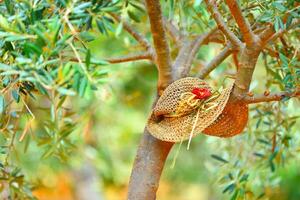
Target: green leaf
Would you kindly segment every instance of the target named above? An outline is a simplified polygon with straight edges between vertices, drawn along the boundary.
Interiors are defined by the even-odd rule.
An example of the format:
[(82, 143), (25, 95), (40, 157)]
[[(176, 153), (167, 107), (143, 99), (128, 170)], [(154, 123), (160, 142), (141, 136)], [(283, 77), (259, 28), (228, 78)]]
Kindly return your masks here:
[(286, 7), (284, 7), (281, 3), (277, 2), (273, 2), (272, 5), (274, 8), (282, 12), (286, 11)]
[(9, 13), (10, 14), (14, 14), (14, 6), (13, 2), (10, 1), (12, 0), (5, 0), (4, 3), (5, 1), (5, 5), (7, 9), (7, 10)]
[(30, 142), (30, 135), (27, 135), (25, 138), (24, 151), (25, 154), (28, 150)]
[(229, 193), (232, 193), (234, 190), (236, 186), (236, 185), (237, 184), (233, 183), (229, 185), (221, 192), (224, 193), (225, 193), (229, 191)]
[(271, 145), (270, 142), (264, 139), (259, 138), (258, 140), (257, 138), (257, 141), (263, 144), (267, 145)]
[(56, 116), (55, 105), (53, 104), (51, 104), (50, 111), (51, 121), (54, 122), (55, 122)]
[(199, 7), (202, 2), (202, 0), (194, 0), (193, 6), (194, 8)]
[[(56, 42), (56, 46), (57, 46), (65, 44), (68, 39), (72, 37), (72, 34), (67, 34), (69, 33), (65, 34), (64, 33), (63, 37)], [(80, 36), (82, 35), (80, 34), (79, 34)]]
[(281, 30), (285, 29), (284, 23), (283, 22), (281, 18), (279, 18), (279, 26)]
[(37, 89), (38, 89), (41, 94), (46, 95), (48, 96), (48, 92), (47, 91), (40, 83), (36, 82), (35, 85)]
[(92, 6), (92, 2), (85, 2), (78, 5), (78, 6), (73, 9), (73, 13), (74, 12), (76, 13), (81, 12), (85, 9)]
[(221, 162), (225, 163), (229, 163), (230, 162), (217, 155), (213, 154), (212, 153), (211, 157)]
[(92, 64), (99, 65), (106, 65), (110, 63), (104, 60), (96, 59), (92, 58), (91, 61)]
[(273, 153), (270, 155), (269, 160), (271, 161), (275, 158), (279, 151), (279, 147), (277, 146), (276, 146)]
[(61, 108), (61, 107), (65, 101), (67, 96), (62, 96), (59, 101), (57, 105), (57, 108)]
[(3, 86), (6, 87), (9, 85), (10, 81), (10, 77), (9, 76), (5, 76), (2, 81)]
[(48, 40), (42, 30), (41, 30), (36, 26), (32, 26), (31, 29), (37, 36), (45, 42), (46, 42), (47, 44)]
[(3, 30), (8, 31), (10, 29), (10, 25), (6, 18), (4, 16), (0, 14), (0, 28), (5, 29)]
[(71, 70), (72, 68), (72, 63), (69, 62), (67, 63), (63, 66), (63, 70), (61, 71), (63, 71), (63, 75), (66, 76), (73, 70)]
[(91, 53), (89, 49), (88, 49), (86, 53), (85, 63), (86, 65), (86, 67), (88, 70), (91, 62)]
[(11, 70), (12, 68), (12, 67), (3, 63), (0, 63), (0, 70), (7, 71), (7, 70)]
[(255, 152), (252, 154), (258, 157), (263, 158), (265, 157), (264, 154), (256, 152)]
[(127, 12), (129, 17), (136, 22), (140, 23), (138, 22), (140, 22), (140, 18), (133, 12), (132, 13), (129, 9)]
[(24, 36), (15, 35), (11, 35), (11, 36), (6, 37), (4, 41), (9, 42), (18, 41), (22, 40), (26, 40), (28, 38)]
[(112, 6), (110, 7), (105, 7), (101, 8), (101, 11), (108, 12), (114, 12), (118, 11), (123, 7), (119, 6)]
[(286, 22), (286, 28), (288, 29), (290, 26), (294, 18), (292, 15), (289, 15)]
[(273, 18), (273, 12), (269, 10), (265, 11), (259, 18), (259, 21), (262, 22), (270, 22)]
[(74, 96), (77, 94), (72, 90), (61, 87), (60, 86), (57, 90), (60, 94), (65, 95)]
[(5, 100), (3, 96), (1, 94), (0, 96), (0, 113), (2, 114), (4, 112), (5, 108)]
[(50, 147), (49, 146), (43, 154), (41, 158), (44, 159), (48, 158), (50, 156), (54, 153), (55, 149), (55, 147), (51, 147), (53, 146)]
[(54, 31), (53, 39), (53, 43), (56, 43), (58, 41), (59, 35), (62, 25), (62, 23), (61, 23), (59, 18), (57, 17), (54, 22), (56, 23), (52, 26), (54, 26), (53, 30), (54, 28), (53, 33)]
[(274, 28), (275, 32), (278, 32), (281, 28), (283, 26), (281, 26), (283, 23), (280, 17), (276, 16), (275, 19)]
[(137, 9), (141, 12), (144, 13), (145, 11), (144, 7), (143, 7), (140, 5), (136, 3), (129, 1), (131, 2), (129, 2), (131, 6), (135, 7)]
[(231, 200), (236, 200), (239, 195), (239, 190), (236, 190), (235, 192), (230, 199)]
[(38, 55), (39, 56), (42, 52), (42, 48), (39, 46), (33, 43), (27, 42), (25, 43), (24, 44), (24, 50), (27, 55), (28, 56), (33, 53)]
[(121, 33), (123, 29), (123, 23), (119, 23), (118, 27), (116, 29), (115, 34), (117, 38)]
[(276, 171), (275, 170), (275, 165), (273, 161), (269, 161), (269, 164), (272, 172)]
[(88, 81), (86, 77), (83, 77), (81, 80), (79, 88), (79, 94), (82, 98), (84, 96), (87, 86)]
[(110, 70), (108, 69), (101, 69), (96, 71), (92, 74), (98, 76), (102, 76), (107, 75)]
[(90, 33), (86, 31), (84, 31), (79, 34), (80, 38), (86, 42), (89, 42), (95, 40), (95, 36)]
[(103, 22), (101, 20), (97, 19), (96, 22), (98, 29), (102, 34), (107, 34), (107, 32), (106, 27), (105, 27)]
[(28, 64), (32, 63), (32, 60), (28, 58), (22, 57), (17, 57), (16, 59), (17, 63), (22, 65), (23, 64)]
[(289, 60), (288, 59), (284, 54), (280, 53), (279, 52), (279, 57), (283, 64), (283, 67), (287, 68), (289, 64)]
[(241, 183), (248, 180), (249, 174), (244, 174), (239, 181)]
[(81, 76), (78, 72), (76, 73), (75, 74), (73, 78), (74, 82), (73, 83), (72, 88), (77, 91), (79, 90), (80, 80)]
[(11, 93), (13, 98), (18, 104), (20, 100), (20, 96), (18, 91), (16, 90), (12, 90), (12, 91)]
[(14, 169), (13, 170), (11, 173), (11, 175), (15, 177), (16, 176), (21, 172), (21, 169), (17, 167)]

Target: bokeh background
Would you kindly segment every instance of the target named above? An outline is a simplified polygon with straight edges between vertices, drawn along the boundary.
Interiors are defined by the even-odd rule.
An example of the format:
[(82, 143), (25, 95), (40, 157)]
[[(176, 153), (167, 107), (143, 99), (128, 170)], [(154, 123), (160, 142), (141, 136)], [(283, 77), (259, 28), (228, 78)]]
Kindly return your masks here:
[[(72, 119), (75, 123), (70, 136), (70, 143), (69, 147), (47, 155), (48, 149), (37, 142), (32, 141), (28, 144), (25, 140), (17, 145), (17, 149), (13, 153), (16, 164), (21, 168), (34, 189), (33, 193), (38, 199), (47, 200), (95, 199), (112, 200), (126, 199), (127, 187), (135, 155), (151, 106), (155, 93), (157, 73), (154, 64), (139, 61), (134, 63), (103, 66), (103, 71), (106, 75), (106, 79), (96, 92), (88, 90), (84, 98), (73, 97), (68, 99), (64, 104), (65, 113), (62, 119), (66, 121)], [(226, 188), (243, 176), (248, 176), (243, 186), (235, 186), (244, 188), (249, 199), (278, 199), (295, 200), (299, 199), (300, 168), (299, 157), (299, 122), (289, 131), (281, 134), (293, 135), (293, 141), (288, 141), (290, 147), (280, 147), (280, 151), (285, 153), (279, 156), (275, 155), (274, 170), (269, 166), (270, 160), (268, 154), (272, 154), (270, 138), (267, 133), (268, 129), (267, 116), (258, 117), (258, 112), (269, 112), (278, 108), (279, 103), (272, 103), (265, 105), (251, 106), (250, 123), (244, 133), (233, 138), (223, 139), (201, 135), (192, 140), (191, 150), (186, 150), (186, 142), (179, 150), (179, 145), (175, 145), (167, 161), (158, 192), (157, 199), (166, 200), (192, 200), (229, 199), (233, 194), (228, 192), (223, 193)], [(49, 104), (48, 100), (38, 96), (37, 101), (30, 101), (29, 106), (36, 117), (26, 137), (30, 138), (43, 137), (45, 130), (44, 124), (51, 114), (48, 108)], [(112, 36), (100, 36), (94, 41), (89, 44), (94, 54), (101, 58), (122, 53), (122, 49), (116, 52), (114, 46), (126, 45), (126, 36), (124, 40)], [(231, 58), (229, 58), (213, 73), (208, 81), (215, 87), (219, 87), (223, 79), (217, 78), (227, 72), (234, 69)], [(263, 92), (265, 70), (260, 59), (252, 86), (254, 92)], [(282, 112), (277, 114), (282, 117), (299, 115), (299, 101), (291, 100), (281, 105)], [(211, 45), (202, 47), (198, 56), (203, 59), (208, 61), (221, 50), (219, 45)], [(173, 168), (172, 163), (177, 150), (179, 153)], [(258, 127), (257, 123), (260, 118), (266, 122)], [(232, 175), (232, 182), (228, 179)]]

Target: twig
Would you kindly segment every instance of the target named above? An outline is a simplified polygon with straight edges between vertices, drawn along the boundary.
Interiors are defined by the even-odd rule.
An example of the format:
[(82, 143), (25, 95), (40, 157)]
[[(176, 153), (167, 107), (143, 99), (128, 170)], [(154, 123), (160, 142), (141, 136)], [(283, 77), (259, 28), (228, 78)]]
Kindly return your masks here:
[(201, 69), (197, 75), (197, 77), (201, 78), (202, 79), (204, 78), (213, 70), (224, 60), (232, 53), (232, 50), (230, 46), (227, 46), (216, 56), (206, 65)]
[(174, 42), (177, 43), (181, 42), (183, 37), (184, 37), (184, 33), (183, 35), (180, 30), (173, 24), (171, 20), (167, 20), (166, 18), (163, 18), (165, 27), (167, 32), (171, 37)]
[(110, 13), (110, 14), (114, 19), (120, 23), (124, 23), (123, 24), (124, 29), (136, 39), (144, 48), (148, 50), (149, 49), (151, 48), (151, 44), (148, 42), (146, 38), (137, 31), (127, 22), (122, 20), (121, 17), (113, 13)]
[[(80, 57), (79, 53), (72, 43), (72, 41), (67, 41), (68, 45), (70, 46), (73, 51), (75, 55), (78, 60), (80, 66), (87, 77), (89, 81), (93, 82), (93, 81), (86, 68), (83, 64)], [(76, 30), (75, 29), (71, 23), (70, 22), (68, 18), (68, 16), (71, 11), (68, 9), (67, 9), (65, 14), (63, 18), (65, 22), (68, 26), (71, 31), (73, 36), (77, 34)], [(61, 33), (60, 34), (59, 32), (60, 36), (62, 36)]]
[(209, 35), (209, 37), (205, 40), (203, 44), (207, 44), (213, 42), (211, 43), (215, 43), (224, 44), (226, 42), (226, 38), (222, 32), (216, 27), (217, 28), (213, 28), (217, 30), (212, 33), (214, 34)]
[(300, 19), (294, 19), (291, 24), (288, 28), (289, 29), (281, 29), (277, 32), (275, 32), (273, 24), (269, 25), (259, 36), (260, 37), (262, 42), (264, 42), (264, 44), (268, 43), (272, 43), (274, 41), (279, 37), (280, 37), (285, 33), (290, 30), (296, 27), (300, 24)]
[[(115, 57), (104, 59), (106, 61), (111, 64), (115, 64), (119, 63), (130, 62), (140, 60), (153, 60), (153, 55), (149, 52), (143, 52), (141, 53), (131, 54), (129, 55), (117, 57)], [(78, 58), (76, 57), (73, 57), (68, 59), (68, 60), (74, 62), (79, 62)], [(82, 64), (83, 63), (87, 62), (85, 60), (81, 60)]]
[(300, 95), (300, 89), (296, 90), (298, 91), (292, 92), (281, 92), (273, 94), (265, 95), (264, 94), (260, 95), (255, 95), (252, 97), (248, 96), (244, 96), (239, 99), (244, 102), (249, 104), (265, 102), (278, 101), (279, 101), (286, 97), (299, 97)]
[(275, 50), (274, 50), (270, 47), (267, 46), (263, 49), (266, 50), (271, 57), (275, 57), (278, 58), (279, 56), (279, 52)]
[(173, 71), (172, 69), (173, 76), (175, 80), (181, 77), (185, 72), (187, 68), (186, 64), (187, 64), (186, 60), (187, 60), (192, 49), (192, 42), (187, 39), (186, 38), (183, 42), (183, 44), (179, 51), (179, 52), (174, 62), (173, 67)]
[(202, 34), (197, 37), (192, 41), (187, 40), (186, 38), (183, 42), (183, 45), (179, 52), (173, 65), (173, 75), (174, 79), (178, 79), (178, 78), (186, 76), (189, 74), (192, 63), (201, 45), (206, 41), (207, 41), (210, 35), (215, 32), (216, 28), (206, 33)]
[(114, 64), (128, 62), (140, 60), (152, 60), (152, 54), (148, 52), (144, 52), (142, 53), (134, 54), (120, 57), (116, 58), (110, 58), (106, 59), (106, 61), (112, 64)]
[(159, 0), (146, 0), (146, 7), (150, 22), (152, 35), (156, 54), (156, 62), (158, 70), (159, 77), (158, 78), (158, 91), (160, 95), (162, 92), (172, 80), (171, 75), (171, 60), (169, 48), (166, 38), (165, 32), (163, 24), (162, 14), (160, 5)]
[(238, 48), (240, 48), (244, 45), (242, 43), (232, 31), (230, 31), (222, 18), (223, 18), (218, 9), (214, 0), (205, 0), (207, 6), (209, 11), (212, 15), (216, 22), (218, 26), (218, 27), (228, 39), (229, 40), (231, 41), (232, 45)]
[(289, 29), (282, 29), (270, 37), (268, 41), (269, 42), (273, 41), (280, 37), (289, 30), (290, 30), (296, 27), (300, 24), (300, 19), (296, 19), (298, 20), (294, 20), (288, 28)]
[(229, 8), (231, 12), (231, 14), (234, 18), (244, 37), (245, 41), (247, 45), (251, 45), (253, 43), (257, 42), (257, 37), (253, 32), (249, 23), (248, 20), (243, 17), (242, 12), (236, 0), (227, 0), (225, 1)]
[(81, 67), (83, 71), (87, 77), (89, 81), (93, 81), (85, 66), (84, 66), (82, 61), (78, 52), (74, 46), (71, 41), (69, 42), (67, 42), (73, 51), (79, 63), (79, 64)]

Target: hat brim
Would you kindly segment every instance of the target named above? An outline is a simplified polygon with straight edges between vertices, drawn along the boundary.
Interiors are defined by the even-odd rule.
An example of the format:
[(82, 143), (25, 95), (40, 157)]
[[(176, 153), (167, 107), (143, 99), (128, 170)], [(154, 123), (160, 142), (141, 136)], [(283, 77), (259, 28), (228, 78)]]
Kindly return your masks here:
[(215, 121), (202, 132), (205, 134), (220, 137), (231, 137), (241, 133), (244, 129), (247, 124), (248, 118), (248, 106), (247, 104), (237, 103), (228, 103), (225, 107), (223, 111)]

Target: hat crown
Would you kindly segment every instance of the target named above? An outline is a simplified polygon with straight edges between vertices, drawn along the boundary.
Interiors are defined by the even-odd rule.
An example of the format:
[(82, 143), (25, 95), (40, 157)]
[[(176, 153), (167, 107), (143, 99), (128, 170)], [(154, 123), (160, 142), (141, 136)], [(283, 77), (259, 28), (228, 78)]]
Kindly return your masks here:
[[(190, 92), (191, 93), (192, 92), (194, 88), (205, 89), (210, 91), (212, 90), (210, 86), (204, 81), (198, 78), (191, 77), (187, 77), (178, 80), (168, 86), (165, 90), (162, 95), (159, 99), (156, 105), (153, 110), (153, 114), (156, 116), (167, 115), (178, 112), (178, 108), (182, 99), (182, 94)], [(187, 106), (186, 109), (181, 109), (182, 112), (181, 115), (190, 113), (195, 108)]]

